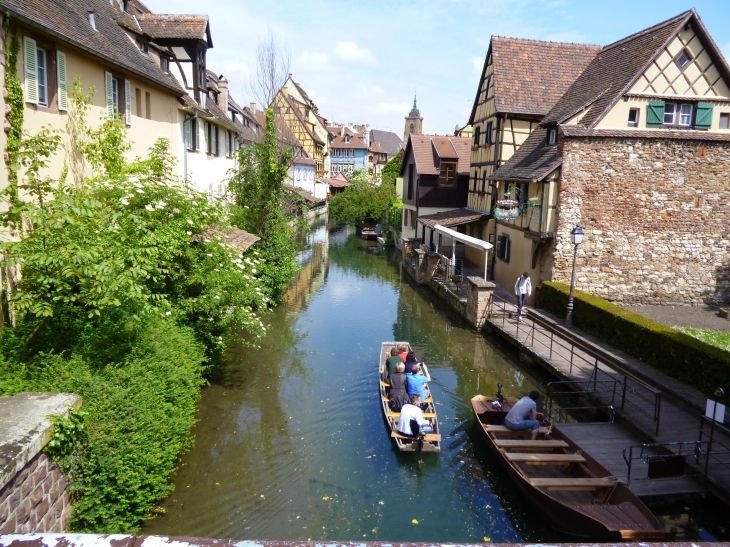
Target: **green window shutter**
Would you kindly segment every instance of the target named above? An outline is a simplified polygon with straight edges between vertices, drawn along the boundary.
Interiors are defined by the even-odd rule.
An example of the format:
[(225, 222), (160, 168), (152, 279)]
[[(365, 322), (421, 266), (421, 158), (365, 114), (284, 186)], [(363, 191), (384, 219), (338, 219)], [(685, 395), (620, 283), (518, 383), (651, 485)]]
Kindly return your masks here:
[(663, 124), (663, 119), (665, 107), (665, 100), (650, 100), (649, 102), (647, 114), (647, 119), (646, 123), (647, 127), (661, 127)]
[(58, 107), (59, 111), (67, 111), (68, 109), (67, 76), (66, 59), (65, 53), (57, 51), (57, 57), (58, 103)]
[(701, 102), (697, 104), (697, 108), (695, 126), (696, 129), (704, 129), (706, 130), (711, 128), (713, 109), (713, 104)]
[(130, 127), (132, 123), (132, 97), (131, 86), (129, 81), (125, 79), (125, 124)]
[(36, 41), (25, 36), (23, 40), (24, 52), (25, 84), (25, 99), (27, 103), (38, 104), (38, 86), (37, 63), (37, 48)]
[(107, 109), (109, 118), (112, 119), (116, 116), (116, 108), (114, 103), (113, 94), (113, 78), (111, 73), (105, 71), (105, 80), (106, 102)]

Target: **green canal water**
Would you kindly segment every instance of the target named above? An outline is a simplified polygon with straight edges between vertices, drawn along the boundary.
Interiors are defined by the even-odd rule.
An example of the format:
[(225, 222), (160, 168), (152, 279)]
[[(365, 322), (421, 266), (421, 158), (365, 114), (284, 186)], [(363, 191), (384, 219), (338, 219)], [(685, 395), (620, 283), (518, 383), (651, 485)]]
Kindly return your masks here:
[[(506, 394), (519, 396), (550, 381), (540, 371), (523, 366), (512, 349), (477, 333), (438, 303), (426, 289), (417, 288), (401, 275), (397, 260), (373, 245), (357, 239), (349, 229), (320, 225), (309, 237), (302, 259), (302, 270), (283, 303), (268, 317), (267, 336), (259, 349), (234, 347), (225, 366), (203, 393), (194, 430), (195, 446), (184, 456), (175, 478), (175, 492), (160, 506), (163, 513), (146, 524), (142, 532), (149, 534), (241, 539), (466, 542), (570, 541), (550, 528), (537, 511), (527, 506), (506, 478), (474, 429), (469, 399), (477, 393), (495, 393), (498, 381), (503, 383)], [(388, 435), (379, 406), (376, 369), (381, 341), (408, 339), (429, 367), (443, 441), (441, 454), (407, 454), (398, 454)], [(690, 513), (681, 508), (665, 515), (666, 527), (677, 526), (681, 537), (714, 540)]]

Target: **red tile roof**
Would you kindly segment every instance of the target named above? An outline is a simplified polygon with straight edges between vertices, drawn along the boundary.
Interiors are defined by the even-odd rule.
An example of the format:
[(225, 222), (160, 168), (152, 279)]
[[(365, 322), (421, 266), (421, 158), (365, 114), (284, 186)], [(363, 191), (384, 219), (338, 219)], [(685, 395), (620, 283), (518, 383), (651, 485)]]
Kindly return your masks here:
[(368, 149), (367, 145), (358, 137), (351, 137), (350, 142), (346, 142), (345, 137), (340, 136), (336, 136), (329, 146), (333, 149)]
[(464, 208), (460, 208), (447, 211), (438, 212), (430, 215), (419, 216), (416, 221), (432, 230), (437, 225), (448, 227), (460, 225), (478, 221), (489, 216), (481, 212), (477, 212)]
[(143, 31), (153, 39), (169, 39), (200, 40), (207, 41), (208, 37), (209, 23), (207, 15), (150, 14), (136, 16)]
[[(471, 146), (471, 138), (463, 137), (432, 135), (418, 135), (410, 134), (404, 155), (404, 159), (408, 157), (410, 148), (415, 158), (417, 173), (422, 174), (439, 174), (438, 157), (435, 153), (435, 149), (452, 150), (451, 156), (441, 156), (445, 159), (458, 158), (457, 174), (469, 174), (470, 168)], [(407, 161), (403, 161), (403, 170), (406, 165)]]
[(676, 139), (706, 141), (719, 141), (730, 142), (730, 133), (720, 133), (697, 130), (667, 130), (661, 129), (653, 130), (631, 129), (597, 129), (574, 125), (564, 125), (559, 128), (566, 137), (599, 137), (632, 138)]

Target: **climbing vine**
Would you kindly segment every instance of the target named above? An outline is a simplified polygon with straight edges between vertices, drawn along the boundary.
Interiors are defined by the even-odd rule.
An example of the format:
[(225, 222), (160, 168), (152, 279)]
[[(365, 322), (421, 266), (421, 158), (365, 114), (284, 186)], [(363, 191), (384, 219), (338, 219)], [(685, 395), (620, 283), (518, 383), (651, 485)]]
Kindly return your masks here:
[[(12, 215), (18, 200), (18, 171), (20, 166), (18, 160), (22, 139), (23, 115), (24, 104), (22, 87), (17, 72), (17, 60), (20, 47), (17, 34), (13, 28), (10, 35), (10, 42), (5, 51), (6, 75), (6, 86), (8, 94), (7, 104), (10, 108), (7, 118), (10, 125), (10, 129), (7, 135), (7, 161), (9, 172), (9, 184), (5, 191), (8, 201), (8, 206), (11, 213), (7, 218), (14, 226), (18, 225), (19, 219)], [(6, 18), (6, 28), (8, 21)]]

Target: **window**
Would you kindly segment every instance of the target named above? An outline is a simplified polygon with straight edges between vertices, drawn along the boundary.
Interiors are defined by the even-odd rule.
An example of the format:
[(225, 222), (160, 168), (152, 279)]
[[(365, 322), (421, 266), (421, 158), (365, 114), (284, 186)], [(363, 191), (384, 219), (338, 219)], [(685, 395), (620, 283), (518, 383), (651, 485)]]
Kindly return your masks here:
[(146, 92), (145, 95), (145, 105), (146, 113), (145, 115), (146, 119), (152, 119), (151, 116), (151, 96), (150, 92)]
[(137, 117), (142, 118), (143, 116), (143, 112), (142, 93), (141, 89), (135, 87), (135, 93), (136, 113)]
[(720, 115), (719, 128), (720, 129), (730, 129), (730, 113), (721, 113)]
[(219, 127), (215, 125), (214, 134), (215, 139), (214, 146), (214, 155), (216, 156), (220, 156), (220, 146), (219, 131)]
[(112, 78), (112, 105), (114, 109), (114, 114), (117, 118), (120, 112), (119, 91), (119, 80), (115, 78)]
[(451, 188), (455, 187), (456, 183), (456, 163), (446, 162), (442, 162), (439, 177), (438, 186), (442, 188)]
[(635, 108), (631, 108), (629, 111), (628, 120), (628, 126), (631, 127), (636, 127), (638, 126), (639, 118), (639, 109)]
[(94, 12), (89, 10), (88, 15), (89, 22), (92, 28), (96, 31), (95, 16)]
[(408, 184), (407, 199), (412, 202), (413, 199), (414, 176), (414, 168), (412, 162), (408, 167)]
[(692, 58), (687, 50), (683, 49), (675, 59), (675, 61), (680, 68), (684, 68), (688, 64), (691, 62)]
[(548, 132), (548, 144), (550, 145), (554, 145), (556, 144), (557, 130), (555, 129), (550, 129)]
[(669, 125), (690, 126), (692, 122), (693, 104), (688, 104), (666, 103), (664, 112), (663, 125)]
[(145, 55), (147, 55), (149, 54), (148, 47), (148, 43), (144, 41), (141, 41), (139, 45), (140, 52)]
[(488, 122), (487, 125), (487, 129), (486, 134), (485, 143), (490, 144), (494, 141), (492, 136), (493, 132), (493, 122)]
[(169, 74), (169, 62), (170, 62), (169, 58), (165, 57), (161, 57), (161, 67), (163, 71), (165, 74)]
[(37, 77), (38, 105), (47, 107), (49, 103), (48, 96), (47, 56), (46, 51), (37, 47)]
[(206, 153), (209, 155), (213, 154), (212, 153), (212, 146), (213, 132), (212, 128), (213, 128), (212, 124), (208, 123), (207, 124), (207, 141), (206, 146), (207, 144)]
[(506, 262), (509, 262), (511, 246), (509, 236), (505, 235), (499, 235), (497, 238), (497, 242), (496, 257)]
[(480, 142), (480, 128), (478, 125), (475, 129), (474, 137), (474, 141), (473, 142), (474, 146), (479, 146)]
[(192, 118), (187, 120), (185, 124), (186, 138), (186, 143), (188, 151), (195, 152), (197, 149), (197, 138), (198, 134), (197, 125), (197, 119)]

